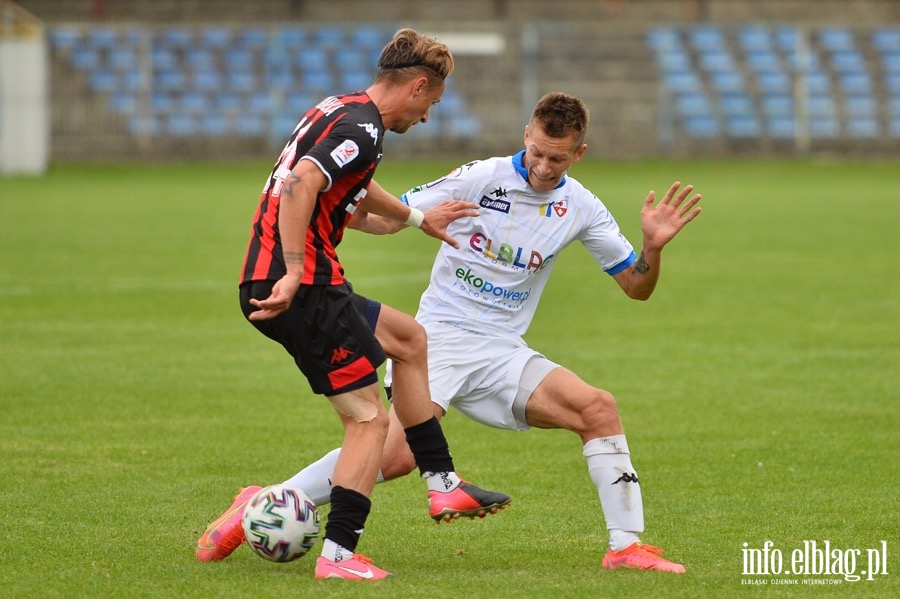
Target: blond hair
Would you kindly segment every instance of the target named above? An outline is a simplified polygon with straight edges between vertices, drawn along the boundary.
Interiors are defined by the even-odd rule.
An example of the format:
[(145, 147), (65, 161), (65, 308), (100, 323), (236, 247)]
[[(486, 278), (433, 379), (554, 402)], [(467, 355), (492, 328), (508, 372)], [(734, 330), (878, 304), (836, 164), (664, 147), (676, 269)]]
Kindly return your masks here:
[(412, 29), (405, 28), (397, 31), (392, 39), (383, 49), (377, 65), (379, 70), (375, 78), (376, 82), (386, 80), (395, 83), (403, 83), (414, 77), (425, 73), (432, 84), (437, 84), (445, 80), (454, 71), (455, 63), (448, 46), (435, 39), (421, 34)]

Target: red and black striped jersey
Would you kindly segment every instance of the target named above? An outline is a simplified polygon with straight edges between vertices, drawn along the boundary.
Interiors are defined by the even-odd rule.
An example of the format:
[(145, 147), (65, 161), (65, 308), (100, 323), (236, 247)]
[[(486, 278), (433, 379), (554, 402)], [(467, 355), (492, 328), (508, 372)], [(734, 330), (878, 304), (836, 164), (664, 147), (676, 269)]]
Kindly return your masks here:
[(366, 92), (356, 93), (326, 98), (306, 113), (298, 123), (266, 182), (258, 208), (253, 218), (250, 242), (243, 266), (241, 283), (262, 280), (277, 280), (286, 274), (278, 222), (279, 205), (283, 182), (297, 163), (304, 159), (313, 161), (329, 180), (325, 189), (319, 193), (307, 230), (302, 285), (340, 285), (346, 280), (335, 249), (342, 239), (345, 227), (357, 205), (363, 197), (381, 158), (384, 129), (379, 111)]

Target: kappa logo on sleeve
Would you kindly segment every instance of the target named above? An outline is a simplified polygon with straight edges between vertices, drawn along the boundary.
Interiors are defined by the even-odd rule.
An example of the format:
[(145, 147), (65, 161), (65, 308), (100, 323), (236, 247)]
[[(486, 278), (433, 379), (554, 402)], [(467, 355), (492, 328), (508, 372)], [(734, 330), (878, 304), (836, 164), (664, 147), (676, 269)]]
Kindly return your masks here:
[(334, 149), (330, 154), (333, 159), (338, 166), (342, 167), (346, 165), (356, 158), (359, 154), (359, 146), (352, 140), (346, 140)]

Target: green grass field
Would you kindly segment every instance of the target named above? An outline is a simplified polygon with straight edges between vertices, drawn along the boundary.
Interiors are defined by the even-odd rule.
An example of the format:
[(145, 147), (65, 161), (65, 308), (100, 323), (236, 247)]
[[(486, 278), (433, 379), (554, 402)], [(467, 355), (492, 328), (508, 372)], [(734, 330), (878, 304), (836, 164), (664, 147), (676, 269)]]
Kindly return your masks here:
[[(0, 178), (0, 597), (307, 597), (508, 598), (812, 596), (900, 597), (900, 518), (898, 513), (900, 236), (899, 163), (759, 161), (600, 163), (584, 161), (572, 172), (608, 204), (628, 237), (639, 245), (638, 213), (645, 194), (680, 178), (704, 194), (704, 212), (666, 251), (660, 288), (646, 304), (628, 300), (580, 246), (563, 253), (529, 336), (531, 344), (617, 397), (645, 497), (646, 539), (688, 567), (686, 576), (599, 569), (607, 534), (576, 436), (562, 431), (515, 433), (485, 429), (452, 412), (444, 424), (462, 475), (515, 497), (512, 506), (497, 517), (436, 526), (427, 518), (424, 483), (415, 476), (378, 486), (361, 550), (398, 576), (373, 585), (314, 580), (312, 555), (287, 565), (269, 563), (242, 549), (221, 564), (194, 561), (195, 540), (241, 485), (277, 483), (340, 442), (341, 430), (325, 399), (314, 397), (286, 354), (242, 321), (235, 286), (252, 216), (269, 164), (134, 166), (57, 166), (44, 178)], [(436, 241), (410, 230), (387, 238), (349, 232), (340, 248), (349, 278), (360, 292), (412, 313), (426, 281)], [(844, 551), (861, 550), (856, 572), (866, 569), (866, 549), (888, 547), (886, 574), (850, 583), (841, 576), (744, 576), (743, 550), (772, 542), (790, 569), (792, 552), (812, 540)], [(379, 181), (395, 193), (441, 176), (457, 162), (406, 164), (386, 158)], [(808, 579), (843, 582), (826, 585), (801, 584)]]

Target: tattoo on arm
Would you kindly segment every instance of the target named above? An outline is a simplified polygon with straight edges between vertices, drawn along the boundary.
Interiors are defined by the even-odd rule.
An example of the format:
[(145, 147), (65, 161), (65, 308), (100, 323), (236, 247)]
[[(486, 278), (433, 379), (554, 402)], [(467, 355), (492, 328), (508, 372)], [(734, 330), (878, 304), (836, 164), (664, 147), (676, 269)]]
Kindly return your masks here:
[(633, 265), (633, 272), (643, 275), (649, 272), (651, 266), (645, 261), (643, 251)]
[(304, 264), (304, 252), (284, 252), (284, 259), (286, 263), (295, 264)]
[(295, 186), (303, 180), (302, 177), (298, 176), (292, 172), (288, 176), (284, 181), (282, 194), (294, 197), (295, 190)]

